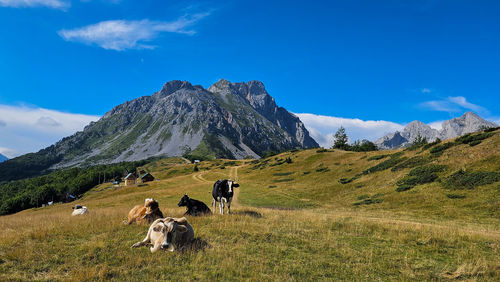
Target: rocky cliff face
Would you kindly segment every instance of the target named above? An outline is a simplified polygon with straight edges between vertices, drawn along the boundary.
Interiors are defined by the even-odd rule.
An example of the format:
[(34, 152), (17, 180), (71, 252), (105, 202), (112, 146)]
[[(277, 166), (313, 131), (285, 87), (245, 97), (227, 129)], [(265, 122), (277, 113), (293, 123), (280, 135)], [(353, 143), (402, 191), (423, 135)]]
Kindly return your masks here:
[(485, 127), (494, 127), (499, 126), (494, 123), (487, 121), (483, 119), (476, 114), (472, 112), (467, 112), (460, 117), (445, 121), (442, 124), (442, 128), (440, 132), (440, 139), (446, 139), (453, 138), (459, 136), (469, 133), (477, 131)]
[[(200, 86), (184, 81), (169, 81), (156, 93), (129, 101), (115, 107), (104, 115), (101, 119), (86, 126), (84, 130), (64, 139), (53, 145), (29, 157), (49, 160), (50, 168), (55, 168), (84, 165), (139, 160), (155, 156), (179, 156), (186, 153), (203, 158), (231, 158), (258, 157), (270, 151), (276, 152), (296, 148), (308, 148), (319, 146), (311, 137), (300, 120), (283, 108), (277, 107), (275, 101), (266, 91), (263, 84), (257, 81), (246, 83), (231, 83), (222, 79), (207, 90)], [(16, 162), (22, 161), (22, 155)]]
[(309, 133), (298, 117), (292, 114), (282, 107), (277, 106), (274, 99), (267, 92), (262, 82), (258, 81), (251, 81), (247, 83), (231, 83), (228, 81), (223, 79), (211, 86), (208, 90), (227, 98), (230, 95), (236, 95), (242, 98), (255, 110), (267, 119), (295, 138), (304, 148), (319, 147), (318, 143), (313, 138), (309, 136)]
[(400, 148), (408, 146), (419, 136), (426, 137), (429, 142), (435, 141), (438, 137), (442, 140), (453, 138), (469, 133), (478, 131), (486, 127), (496, 127), (496, 124), (483, 119), (474, 113), (470, 112), (467, 112), (460, 117), (445, 121), (442, 124), (442, 129), (439, 131), (419, 121), (414, 121), (404, 127), (402, 132), (391, 133), (377, 140), (375, 143), (380, 149), (389, 149)]

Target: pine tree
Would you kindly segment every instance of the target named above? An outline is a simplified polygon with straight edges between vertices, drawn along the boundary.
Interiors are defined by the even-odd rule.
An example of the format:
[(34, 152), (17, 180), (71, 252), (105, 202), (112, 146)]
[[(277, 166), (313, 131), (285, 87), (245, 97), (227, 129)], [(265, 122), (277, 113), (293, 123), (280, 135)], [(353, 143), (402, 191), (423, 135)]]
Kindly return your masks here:
[(346, 133), (345, 134), (345, 129), (342, 125), (335, 134), (334, 137), (334, 143), (332, 148), (346, 150), (350, 149), (349, 148), (348, 141), (348, 137)]

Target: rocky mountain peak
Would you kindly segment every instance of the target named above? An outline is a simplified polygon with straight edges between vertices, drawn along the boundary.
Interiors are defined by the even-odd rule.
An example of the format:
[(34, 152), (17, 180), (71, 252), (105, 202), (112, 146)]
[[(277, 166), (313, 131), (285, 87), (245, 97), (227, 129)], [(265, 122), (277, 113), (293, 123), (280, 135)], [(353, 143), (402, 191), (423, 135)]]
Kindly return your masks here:
[(468, 133), (474, 132), (479, 130), (483, 127), (493, 127), (497, 126), (496, 124), (485, 120), (476, 114), (472, 112), (466, 112), (460, 117), (455, 118), (443, 122), (441, 132), (442, 139), (447, 139), (456, 137)]
[[(200, 159), (207, 158), (233, 158), (240, 159), (250, 156), (256, 158), (270, 152), (277, 152), (298, 148), (308, 148), (319, 146), (311, 137), (300, 120), (283, 108), (278, 108), (270, 95), (266, 92), (263, 84), (258, 81), (235, 83), (222, 79), (210, 87), (209, 91), (198, 85), (194, 86), (186, 81), (175, 80), (165, 83), (161, 90), (150, 96), (143, 96), (116, 106), (105, 114), (101, 119), (86, 126), (83, 131), (78, 132), (35, 154), (42, 159), (47, 159), (44, 169), (51, 169), (138, 160), (156, 156), (179, 156), (187, 154)], [(30, 156), (22, 160), (31, 162)], [(264, 101), (261, 105), (255, 101)]]
[(431, 142), (439, 138), (443, 140), (457, 137), (469, 133), (478, 131), (485, 127), (496, 127), (496, 124), (485, 120), (473, 112), (465, 112), (462, 116), (445, 121), (442, 124), (442, 129), (439, 131), (430, 127), (430, 126), (419, 121), (414, 121), (405, 126), (403, 132), (390, 133), (374, 142), (382, 149), (391, 149), (409, 146), (415, 139), (419, 135), (428, 139), (427, 141)]
[(309, 135), (309, 133), (299, 118), (295, 116), (282, 107), (278, 107), (273, 97), (270, 96), (266, 90), (264, 85), (261, 81), (253, 80), (248, 82), (232, 83), (224, 79), (222, 79), (208, 89), (210, 92), (218, 94), (225, 99), (227, 99), (229, 94), (238, 96), (248, 103), (251, 107), (264, 117), (296, 138), (302, 146), (307, 148), (320, 146)]
[(160, 97), (164, 97), (170, 95), (175, 92), (181, 89), (184, 89), (195, 90), (195, 87), (189, 82), (187, 81), (173, 80), (168, 82), (167, 82), (163, 85), (162, 89), (156, 94)]

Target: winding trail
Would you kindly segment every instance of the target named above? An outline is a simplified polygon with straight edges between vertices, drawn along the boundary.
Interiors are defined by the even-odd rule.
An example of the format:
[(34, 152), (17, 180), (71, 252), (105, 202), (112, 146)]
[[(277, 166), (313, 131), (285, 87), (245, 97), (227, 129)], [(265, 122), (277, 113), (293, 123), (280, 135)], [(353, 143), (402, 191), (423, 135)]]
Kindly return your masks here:
[[(232, 179), (237, 181), (238, 177), (238, 169), (243, 166), (235, 166), (230, 168), (229, 177), (229, 179)], [(233, 198), (231, 204), (237, 206), (239, 206), (238, 196), (240, 192), (240, 188), (236, 188), (238, 189), (234, 189), (234, 193)]]
[(202, 183), (209, 183), (211, 182), (203, 178), (203, 176), (202, 175), (206, 172), (200, 172), (195, 174), (194, 175), (193, 173), (192, 178), (195, 180)]

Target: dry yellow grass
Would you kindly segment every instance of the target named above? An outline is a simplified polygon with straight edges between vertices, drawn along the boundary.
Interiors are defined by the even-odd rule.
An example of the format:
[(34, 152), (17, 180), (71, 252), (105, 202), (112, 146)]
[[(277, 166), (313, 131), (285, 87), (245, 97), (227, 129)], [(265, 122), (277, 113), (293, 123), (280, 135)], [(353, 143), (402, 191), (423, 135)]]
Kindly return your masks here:
[[(0, 217), (0, 280), (196, 280), (334, 280), (439, 280), (443, 279), (496, 280), (500, 279), (500, 231), (498, 183), (479, 187), (470, 191), (461, 191), (467, 198), (455, 200), (444, 197), (446, 190), (437, 183), (421, 185), (403, 193), (395, 192), (395, 182), (409, 170), (393, 172), (389, 170), (364, 176), (344, 186), (337, 181), (343, 177), (350, 177), (381, 161), (367, 161), (368, 157), (382, 153), (325, 152), (317, 154), (315, 150), (285, 153), (270, 159), (291, 157), (292, 162), (258, 169), (249, 161), (233, 162), (221, 160), (200, 163), (198, 172), (193, 172), (193, 165), (178, 163), (153, 163), (147, 167), (162, 180), (143, 186), (114, 188), (109, 184), (104, 184), (87, 193), (78, 203), (86, 205), (91, 213), (87, 216), (71, 217), (71, 204), (61, 204)], [(208, 247), (183, 253), (150, 253), (148, 248), (130, 249), (131, 245), (145, 237), (148, 226), (142, 225), (125, 226), (122, 222), (130, 208), (150, 197), (157, 199), (165, 215), (179, 217), (184, 211), (176, 205), (184, 193), (211, 205), (211, 185), (217, 178), (239, 178), (241, 185), (229, 216), (188, 217), (199, 243)], [(450, 171), (464, 167), (471, 169), (499, 169), (498, 150), (500, 140), (498, 135), (475, 147), (455, 146), (438, 159), (440, 163), (448, 165)], [(384, 198), (380, 204), (353, 206), (361, 195), (376, 196)], [(419, 151), (404, 153), (410, 157)]]

